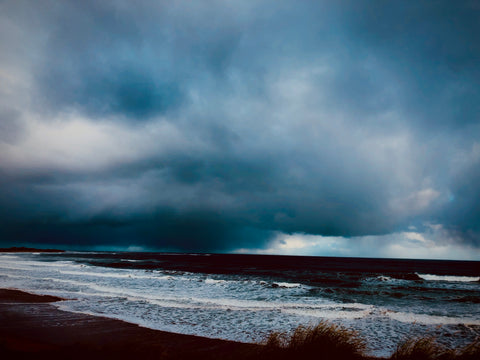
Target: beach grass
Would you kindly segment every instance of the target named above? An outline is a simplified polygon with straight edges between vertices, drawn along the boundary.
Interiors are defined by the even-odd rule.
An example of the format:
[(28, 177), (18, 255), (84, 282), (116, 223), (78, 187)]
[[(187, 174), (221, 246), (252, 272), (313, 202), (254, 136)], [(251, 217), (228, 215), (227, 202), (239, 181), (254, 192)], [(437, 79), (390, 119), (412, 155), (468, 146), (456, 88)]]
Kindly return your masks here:
[(476, 360), (480, 359), (480, 337), (475, 341), (461, 349), (457, 353), (457, 358), (460, 360)]
[(392, 360), (414, 360), (412, 359), (421, 360), (448, 359), (453, 357), (452, 351), (437, 343), (434, 338), (428, 337), (421, 338), (411, 338), (399, 343), (395, 351), (390, 358)]
[(423, 337), (419, 338), (410, 338), (400, 343), (395, 351), (390, 358), (390, 360), (476, 360), (480, 359), (480, 338), (477, 339), (463, 348), (455, 349), (449, 349), (435, 341), (435, 339), (431, 337)]
[[(298, 326), (292, 333), (278, 332), (272, 332), (263, 343), (264, 347), (259, 359), (300, 359), (304, 360), (313, 359), (354, 360), (365, 359), (377, 359), (366, 355), (367, 343), (357, 332), (348, 328), (325, 321), (321, 321), (317, 326)], [(388, 360), (480, 360), (480, 338), (461, 348), (455, 349), (450, 349), (439, 343), (432, 337), (415, 337), (402, 341)]]
[(339, 360), (348, 359), (361, 359), (366, 348), (366, 344), (356, 331), (337, 325), (323, 321), (315, 326), (299, 326), (291, 334), (275, 332), (271, 333), (265, 342), (265, 352), (268, 358), (284, 359), (298, 357), (302, 359), (335, 359)]

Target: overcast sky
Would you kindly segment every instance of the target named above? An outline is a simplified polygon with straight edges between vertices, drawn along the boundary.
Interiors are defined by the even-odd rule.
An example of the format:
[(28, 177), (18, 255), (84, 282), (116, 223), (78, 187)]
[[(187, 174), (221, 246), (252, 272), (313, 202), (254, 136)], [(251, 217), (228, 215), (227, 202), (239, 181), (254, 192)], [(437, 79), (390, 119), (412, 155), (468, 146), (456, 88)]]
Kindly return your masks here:
[(478, 1), (212, 1), (6, 1), (0, 1), (0, 244), (4, 246), (27, 245), (87, 249), (151, 250), (466, 259), (480, 259), (480, 6)]

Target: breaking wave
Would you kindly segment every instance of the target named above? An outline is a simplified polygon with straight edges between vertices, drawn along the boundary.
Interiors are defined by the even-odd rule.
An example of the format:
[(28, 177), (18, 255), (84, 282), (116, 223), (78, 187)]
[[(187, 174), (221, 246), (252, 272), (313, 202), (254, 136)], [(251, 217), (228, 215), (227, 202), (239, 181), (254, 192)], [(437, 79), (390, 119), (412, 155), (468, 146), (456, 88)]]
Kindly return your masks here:
[(457, 282), (480, 282), (480, 278), (478, 275), (477, 277), (471, 276), (464, 276), (446, 275), (442, 275), (422, 274), (418, 274), (419, 277), (424, 280), (431, 281), (436, 281)]

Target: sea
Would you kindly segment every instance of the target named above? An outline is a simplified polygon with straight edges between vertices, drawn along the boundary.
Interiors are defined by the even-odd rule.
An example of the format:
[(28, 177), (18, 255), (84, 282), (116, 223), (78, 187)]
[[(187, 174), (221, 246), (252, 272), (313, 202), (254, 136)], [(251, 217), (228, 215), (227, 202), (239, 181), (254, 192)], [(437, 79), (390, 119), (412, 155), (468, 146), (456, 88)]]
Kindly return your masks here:
[(116, 252), (66, 252), (62, 253), (0, 253), (0, 287), (18, 289), (37, 294), (55, 295), (68, 300), (52, 304), (62, 310), (120, 319), (149, 328), (179, 333), (246, 342), (263, 342), (272, 331), (290, 332), (300, 325), (308, 326), (326, 321), (358, 331), (368, 344), (368, 355), (383, 357), (390, 355), (401, 341), (418, 336), (430, 336), (449, 347), (464, 346), (480, 336), (480, 261), (456, 261), (315, 257), (222, 254), (195, 254)]

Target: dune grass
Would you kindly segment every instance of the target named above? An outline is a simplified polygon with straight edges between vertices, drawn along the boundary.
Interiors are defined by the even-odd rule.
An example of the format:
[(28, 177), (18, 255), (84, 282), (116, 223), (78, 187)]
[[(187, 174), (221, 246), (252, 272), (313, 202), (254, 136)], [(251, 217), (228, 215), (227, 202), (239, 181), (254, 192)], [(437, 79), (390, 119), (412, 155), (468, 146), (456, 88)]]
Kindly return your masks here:
[(445, 348), (436, 342), (435, 342), (434, 338), (426, 337), (424, 338), (414, 338), (408, 339), (400, 343), (390, 358), (392, 360), (431, 360), (444, 358), (448, 359), (452, 357), (451, 351)]
[(457, 359), (460, 360), (476, 360), (480, 359), (480, 337), (478, 337), (475, 341), (456, 352)]
[(326, 322), (321, 322), (315, 326), (299, 326), (290, 334), (274, 332), (267, 339), (265, 345), (265, 354), (267, 358), (284, 359), (291, 359), (297, 356), (302, 359), (334, 359), (338, 360), (349, 359), (358, 359), (363, 358), (363, 352), (366, 347), (365, 341), (354, 331), (344, 327)]
[[(317, 326), (298, 326), (292, 333), (272, 332), (264, 343), (264, 349), (258, 358), (264, 360), (273, 359), (277, 360), (288, 359), (309, 360), (307, 359), (358, 360), (374, 359), (365, 355), (366, 341), (355, 331), (323, 320)], [(395, 351), (387, 360), (480, 360), (480, 337), (466, 347), (455, 349), (450, 349), (438, 343), (431, 337), (419, 337), (405, 340), (398, 345)]]
[(436, 342), (434, 338), (428, 337), (422, 338), (414, 338), (406, 340), (398, 345), (396, 350), (389, 359), (392, 360), (480, 360), (480, 337), (470, 344), (462, 348), (456, 349), (449, 349)]

